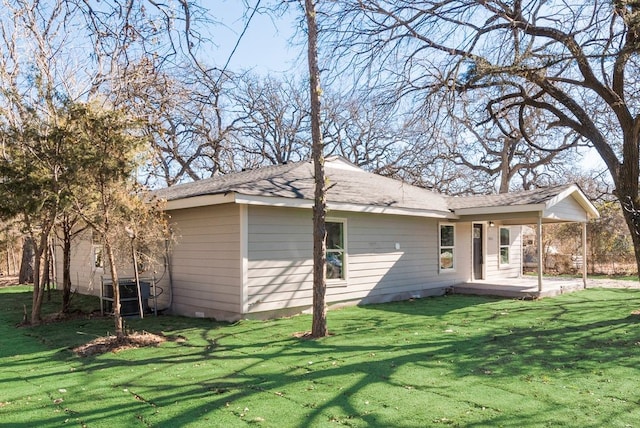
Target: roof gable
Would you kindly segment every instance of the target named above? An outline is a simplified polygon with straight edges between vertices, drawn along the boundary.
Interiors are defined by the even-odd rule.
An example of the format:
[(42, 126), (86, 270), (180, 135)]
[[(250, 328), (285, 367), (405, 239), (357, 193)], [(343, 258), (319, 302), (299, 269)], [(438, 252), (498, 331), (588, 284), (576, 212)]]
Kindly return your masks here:
[[(591, 218), (599, 218), (599, 213), (577, 184), (569, 184), (518, 192), (513, 192), (501, 194), (460, 197), (448, 197), (448, 206), (458, 215), (472, 215), (496, 213), (539, 212), (542, 217), (552, 219), (572, 221), (585, 221)], [(571, 209), (566, 208), (572, 203), (568, 200), (572, 201), (575, 208)], [(562, 215), (563, 209), (559, 206), (564, 205), (564, 218)]]

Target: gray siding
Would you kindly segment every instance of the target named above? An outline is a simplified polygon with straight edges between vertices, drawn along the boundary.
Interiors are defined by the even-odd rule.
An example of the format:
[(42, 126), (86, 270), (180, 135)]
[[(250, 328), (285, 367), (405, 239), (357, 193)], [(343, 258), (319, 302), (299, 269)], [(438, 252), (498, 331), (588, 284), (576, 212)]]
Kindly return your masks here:
[[(521, 276), (522, 240), (521, 226), (501, 226), (498, 224), (494, 227), (488, 227), (486, 251), (486, 279), (515, 278)], [(509, 264), (500, 264), (499, 250), (500, 246), (499, 233), (500, 227), (507, 227), (510, 231), (510, 241), (509, 254), (510, 260)]]
[[(343, 281), (328, 281), (327, 302), (334, 303), (348, 301), (379, 302), (439, 293), (443, 288), (468, 279), (469, 275), (468, 262), (469, 226), (456, 225), (457, 266), (456, 273), (438, 273), (438, 221), (434, 219), (361, 213), (331, 212), (329, 218), (346, 219), (347, 251), (347, 279)], [(274, 311), (294, 307), (308, 307), (312, 300), (312, 215), (310, 210), (299, 209), (250, 206), (248, 213), (248, 270), (247, 293), (248, 312)]]
[(242, 312), (241, 288), (240, 213), (240, 206), (232, 204), (210, 206), (170, 211), (172, 225), (176, 238), (171, 253), (171, 260), (173, 285), (172, 289), (173, 297), (172, 311), (180, 315), (210, 317), (221, 319), (237, 319)]
[[(104, 260), (105, 268), (95, 267), (95, 261), (96, 249), (103, 246), (93, 244), (91, 231), (87, 230), (74, 237), (71, 248), (71, 262), (70, 271), (72, 290), (81, 294), (100, 296), (102, 277), (110, 278), (110, 270), (106, 259)], [(117, 270), (119, 278), (134, 277), (132, 261), (128, 237), (122, 249), (115, 251), (117, 259)], [(56, 282), (61, 289), (63, 280), (63, 251), (61, 242), (57, 240), (55, 249), (56, 253), (55, 261), (56, 265)], [(162, 254), (157, 255), (146, 255), (157, 258), (156, 264), (149, 264), (149, 259), (145, 257), (145, 263), (149, 265), (149, 271), (140, 273), (140, 278), (146, 281), (155, 274), (151, 272), (158, 272), (162, 276), (163, 260)], [(168, 293), (162, 295), (157, 299), (158, 307), (162, 308), (166, 307)], [(152, 305), (153, 301), (148, 302)]]
[(248, 206), (248, 249), (247, 272), (247, 312), (270, 311), (309, 305), (312, 297), (312, 256), (313, 248), (311, 211), (306, 209), (279, 208), (258, 206)]
[(368, 301), (382, 301), (423, 295), (427, 290), (441, 289), (466, 280), (468, 276), (468, 227), (456, 223), (455, 250), (455, 272), (439, 272), (438, 242), (439, 238), (439, 221), (434, 219), (412, 217), (360, 214), (352, 214), (348, 219), (349, 237), (349, 275), (347, 288), (330, 290), (343, 299), (364, 299)]
[[(92, 242), (92, 234), (89, 230), (80, 234), (72, 241), (71, 252), (71, 277), (72, 289), (81, 294), (100, 295), (100, 291), (101, 277), (105, 274), (102, 268), (96, 268), (94, 264), (94, 254), (95, 248)], [(61, 240), (56, 247), (56, 281), (62, 288), (63, 276), (63, 252)]]

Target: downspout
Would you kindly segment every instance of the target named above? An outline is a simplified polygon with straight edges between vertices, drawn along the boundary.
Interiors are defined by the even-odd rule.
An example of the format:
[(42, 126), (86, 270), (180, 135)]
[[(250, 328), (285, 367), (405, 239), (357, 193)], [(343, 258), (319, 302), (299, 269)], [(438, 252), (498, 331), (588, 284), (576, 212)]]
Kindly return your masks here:
[(584, 222), (582, 229), (582, 248), (583, 264), (582, 268), (583, 284), (583, 288), (587, 289), (587, 222)]
[[(167, 239), (165, 239), (165, 261), (168, 278), (169, 298), (167, 309), (172, 311), (173, 299), (173, 285), (172, 266), (172, 262), (170, 252), (170, 241)], [(172, 235), (173, 237), (173, 232)]]
[(537, 233), (538, 251), (538, 292), (540, 293), (542, 292), (543, 274), (543, 257), (542, 250), (543, 252), (542, 233), (542, 213), (540, 212), (538, 217), (536, 235)]
[(239, 277), (240, 285), (240, 315), (243, 319), (248, 314), (249, 310), (248, 277), (248, 211), (249, 207), (245, 204), (241, 204), (239, 207), (240, 211), (240, 279)]

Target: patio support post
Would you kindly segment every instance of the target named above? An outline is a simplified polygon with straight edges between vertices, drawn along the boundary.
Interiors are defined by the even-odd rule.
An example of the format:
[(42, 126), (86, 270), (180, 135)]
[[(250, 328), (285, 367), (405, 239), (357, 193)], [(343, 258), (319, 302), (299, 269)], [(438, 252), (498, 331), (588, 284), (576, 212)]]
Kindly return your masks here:
[(543, 253), (542, 230), (542, 218), (541, 213), (538, 217), (536, 233), (537, 234), (538, 252), (538, 292), (540, 293), (542, 292), (543, 262)]
[(587, 286), (587, 224), (585, 221), (582, 225), (582, 259), (583, 264), (582, 269), (583, 282), (583, 286), (586, 290)]

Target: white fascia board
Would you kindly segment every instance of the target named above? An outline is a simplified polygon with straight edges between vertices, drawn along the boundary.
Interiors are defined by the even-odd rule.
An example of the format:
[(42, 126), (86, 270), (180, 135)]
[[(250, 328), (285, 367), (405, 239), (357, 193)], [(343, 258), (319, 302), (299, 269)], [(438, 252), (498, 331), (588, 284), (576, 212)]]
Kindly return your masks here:
[(234, 202), (234, 194), (231, 193), (225, 194), (203, 195), (168, 201), (166, 203), (164, 209), (166, 211), (214, 205)]
[(375, 206), (328, 202), (327, 202), (328, 209), (338, 211), (346, 211), (366, 213), (386, 214), (391, 215), (399, 215), (419, 217), (439, 218), (448, 219), (458, 219), (459, 217), (453, 213), (433, 210), (392, 207)]
[(553, 198), (546, 202), (545, 209), (548, 209), (571, 195), (575, 198), (579, 205), (583, 207), (587, 215), (587, 219), (594, 218), (599, 218), (600, 216), (598, 211), (588, 198), (587, 198), (577, 185), (572, 185), (557, 195)]
[(235, 203), (239, 204), (283, 207), (300, 208), (311, 209), (314, 205), (313, 201), (306, 199), (279, 197), (258, 196), (250, 195), (235, 194)]
[(476, 207), (456, 209), (454, 210), (456, 215), (462, 216), (475, 215), (484, 215), (526, 212), (542, 212), (546, 208), (545, 204), (530, 204), (528, 205), (509, 205), (505, 206), (483, 207)]
[[(327, 202), (327, 209), (333, 211), (340, 211), (381, 214), (400, 215), (419, 217), (456, 219), (459, 217), (453, 213), (431, 210), (376, 206), (368, 205), (333, 202)], [(280, 197), (273, 197), (242, 195), (236, 194), (235, 202), (239, 204), (271, 206), (280, 207), (302, 208), (309, 209), (313, 208), (314, 202), (308, 199), (299, 199)]]

